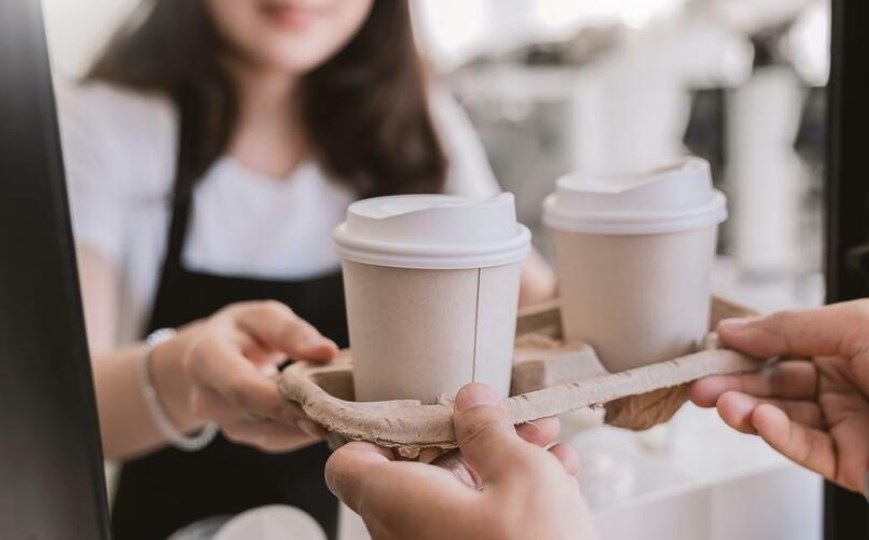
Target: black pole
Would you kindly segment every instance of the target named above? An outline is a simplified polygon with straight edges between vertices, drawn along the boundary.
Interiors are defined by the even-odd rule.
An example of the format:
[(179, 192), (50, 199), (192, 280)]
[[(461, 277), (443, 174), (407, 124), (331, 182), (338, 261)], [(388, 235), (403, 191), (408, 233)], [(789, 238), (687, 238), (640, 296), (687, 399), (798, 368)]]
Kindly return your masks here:
[(0, 0), (0, 538), (14, 540), (102, 540), (110, 537), (103, 465), (91, 372), (78, 286), (46, 40), (39, 0)]
[[(829, 117), (826, 192), (826, 275), (827, 301), (831, 303), (868, 296), (866, 263), (869, 243), (869, 63), (869, 3), (864, 0), (832, 0), (832, 25), (831, 75), (828, 89)], [(824, 490), (824, 540), (869, 540), (869, 506), (863, 497), (826, 483)]]

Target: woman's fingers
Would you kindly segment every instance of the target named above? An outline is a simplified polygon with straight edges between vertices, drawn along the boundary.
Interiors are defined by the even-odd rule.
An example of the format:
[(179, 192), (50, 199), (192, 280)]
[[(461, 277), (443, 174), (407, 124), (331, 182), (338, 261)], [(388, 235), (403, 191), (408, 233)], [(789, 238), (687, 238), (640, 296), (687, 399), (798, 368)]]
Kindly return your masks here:
[(768, 399), (761, 399), (734, 391), (730, 391), (723, 394), (719, 400), (717, 406), (720, 415), (725, 422), (733, 428), (745, 433), (755, 433), (755, 427), (752, 421), (753, 414), (757, 408), (763, 405), (774, 406), (780, 410), (793, 421), (812, 428), (821, 429), (825, 428), (825, 422), (819, 407), (815, 402), (807, 401)]
[(207, 390), (211, 390), (219, 395), (222, 401), (233, 407), (256, 417), (285, 421), (292, 421), (305, 416), (296, 404), (286, 401), (280, 394), (275, 380), (262, 374), (259, 368), (221, 341), (207, 341), (200, 344), (198, 349), (190, 359), (188, 371), (203, 395), (207, 398)]
[(830, 436), (823, 432), (806, 426), (794, 421), (780, 409), (774, 406), (766, 404), (761, 404), (752, 413), (751, 422), (757, 434), (761, 437), (772, 447), (786, 457), (800, 465), (820, 474), (829, 479), (833, 479), (836, 472), (836, 460), (834, 444)]
[(319, 442), (322, 437), (302, 431), (297, 425), (290, 425), (274, 421), (266, 420), (237, 418), (221, 423), (221, 429), (227, 438), (239, 443), (255, 446), (267, 452), (284, 452), (297, 449)]
[(805, 360), (791, 360), (778, 362), (756, 373), (710, 377), (697, 381), (689, 387), (689, 396), (694, 403), (703, 407), (714, 407), (720, 396), (728, 391), (737, 391), (757, 397), (764, 398), (799, 399), (811, 400), (816, 398), (818, 383), (818, 372), (813, 362)]
[(243, 331), (261, 341), (266, 348), (282, 352), (290, 358), (296, 360), (319, 361), (329, 361), (337, 354), (338, 349), (334, 342), (324, 337), (311, 325), (299, 317), (286, 305), (275, 301), (242, 304), (234, 307), (231, 313), (237, 326)]
[[(310, 325), (296, 316), (288, 307), (276, 302), (253, 302), (227, 307), (210, 326), (204, 327), (204, 337), (198, 341), (186, 361), (187, 371), (198, 390), (198, 415), (205, 418), (220, 413), (214, 410), (227, 405), (254, 418), (273, 420), (290, 424), (299, 423), (311, 429), (311, 424), (302, 422), (305, 416), (297, 405), (288, 402), (280, 395), (275, 380), (263, 370), (287, 355), (297, 359), (312, 359), (329, 360), (337, 351), (334, 343), (324, 338)], [(220, 397), (215, 399), (211, 392)]]
[(194, 409), (199, 417), (217, 422), (227, 437), (235, 441), (256, 446), (266, 451), (279, 452), (301, 447), (323, 439), (326, 434), (325, 430), (307, 418), (297, 404), (287, 403), (288, 412), (286, 416), (276, 420), (261, 416), (246, 410), (241, 410), (229, 403), (216, 391), (204, 388), (194, 393)]
[(273, 349), (267, 346), (261, 341), (239, 329), (236, 333), (236, 341), (240, 350), (242, 355), (250, 361), (258, 366), (265, 372), (276, 372), (277, 366), (286, 361), (288, 356), (283, 352)]
[(323, 430), (307, 419), (298, 405), (286, 401), (280, 394), (273, 375), (265, 372), (287, 356), (299, 360), (329, 360), (338, 352), (335, 344), (322, 336), (309, 324), (299, 318), (285, 305), (272, 301), (237, 304), (226, 308), (203, 326), (201, 337), (190, 350), (185, 360), (186, 373), (193, 384), (193, 409), (199, 418), (218, 421), (229, 437), (268, 450), (279, 451), (310, 443), (324, 437)]
[[(201, 386), (193, 395), (193, 408), (197, 416), (205, 420), (220, 421), (231, 418), (256, 419), (262, 420), (266, 419), (273, 420), (289, 425), (298, 425), (302, 419), (310, 422), (304, 412), (298, 404), (284, 401), (281, 405), (283, 412), (278, 416), (270, 416), (248, 409), (239, 408), (236, 404), (229, 402), (219, 391)], [(318, 425), (315, 432), (318, 436), (323, 434)], [(300, 424), (307, 429), (309, 424)]]

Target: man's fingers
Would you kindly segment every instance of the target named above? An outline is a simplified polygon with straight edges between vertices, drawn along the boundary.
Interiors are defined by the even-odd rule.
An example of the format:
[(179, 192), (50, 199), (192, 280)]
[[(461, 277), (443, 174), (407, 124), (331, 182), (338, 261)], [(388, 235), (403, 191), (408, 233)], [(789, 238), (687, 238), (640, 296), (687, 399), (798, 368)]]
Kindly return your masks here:
[(580, 465), (580, 459), (578, 454), (574, 448), (566, 444), (556, 444), (548, 451), (557, 458), (564, 468), (567, 474), (571, 476), (575, 476), (578, 473)]
[(738, 392), (726, 392), (719, 401), (718, 409), (723, 419), (734, 428), (747, 433), (757, 434), (775, 450), (798, 464), (822, 475), (829, 479), (833, 479), (836, 472), (836, 460), (834, 444), (831, 437), (816, 427), (823, 422), (816, 420), (816, 413), (805, 407), (805, 401), (800, 408), (795, 407), (796, 402), (790, 404), (790, 409), (780, 403), (765, 402)]
[(525, 453), (525, 442), (518, 436), (500, 397), (489, 386), (473, 383), (462, 388), (456, 396), (454, 418), (456, 435), (459, 446), (467, 462), (480, 476), (486, 483), (494, 481), (503, 475), (522, 468), (518, 466)]
[(720, 415), (725, 422), (733, 428), (746, 433), (756, 433), (751, 419), (755, 409), (762, 405), (771, 405), (783, 411), (791, 420), (813, 428), (822, 429), (825, 424), (823, 416), (816, 403), (808, 401), (780, 400), (772, 399), (761, 399), (738, 392), (730, 391), (722, 395), (718, 402), (717, 407)]
[(443, 519), (455, 520), (474, 513), (468, 508), (481, 497), (479, 492), (457, 482), (454, 476), (438, 467), (415, 462), (393, 461), (392, 452), (367, 443), (351, 443), (336, 451), (326, 464), (326, 481), (331, 491), (362, 517), (373, 538), (417, 538), (419, 531), (442, 532), (446, 525), (455, 525)]
[(462, 454), (459, 450), (454, 450), (442, 455), (431, 462), (431, 465), (439, 467), (453, 474), (459, 482), (471, 488), (476, 489), (480, 488), (483, 483), (478, 474), (469, 467)]
[(818, 375), (815, 365), (810, 361), (793, 360), (777, 362), (758, 373), (709, 377), (693, 383), (689, 388), (689, 396), (694, 403), (703, 407), (714, 407), (720, 396), (728, 391), (737, 391), (757, 397), (766, 398), (799, 399), (814, 399), (817, 393)]
[(798, 464), (824, 476), (829, 479), (833, 479), (836, 472), (836, 460), (834, 444), (829, 435), (791, 420), (783, 411), (772, 405), (762, 404), (755, 409), (751, 418), (751, 422), (758, 435), (762, 437), (771, 447)]
[(867, 351), (864, 328), (869, 316), (866, 302), (856, 301), (808, 310), (779, 312), (765, 317), (746, 319), (731, 319), (720, 322), (717, 329), (723, 345), (763, 359), (778, 356), (843, 356), (851, 358)]
[(366, 483), (376, 471), (378, 467), (388, 463), (394, 459), (392, 451), (369, 443), (351, 442), (335, 451), (327, 462), (325, 472), (326, 483), (332, 493), (336, 496), (355, 512), (359, 513), (359, 505), (362, 493)]
[(283, 352), (291, 359), (313, 361), (329, 361), (337, 354), (338, 349), (334, 342), (324, 337), (311, 325), (294, 314), (290, 308), (276, 301), (266, 301), (239, 305), (233, 313), (235, 321), (239, 328), (258, 339), (268, 348)]
[(559, 434), (560, 430), (560, 420), (556, 417), (547, 417), (516, 426), (516, 432), (522, 439), (537, 446), (545, 446), (551, 444)]
[[(558, 435), (560, 430), (560, 422), (557, 417), (547, 417), (516, 426), (516, 433), (525, 441), (540, 447), (544, 447), (552, 443)], [(482, 481), (479, 475), (470, 467), (459, 449), (455, 450), (438, 457), (431, 463), (452, 473), (461, 483), (476, 489), (482, 485)], [(572, 459), (568, 452), (560, 449), (555, 455), (560, 459), (562, 455), (567, 459)]]

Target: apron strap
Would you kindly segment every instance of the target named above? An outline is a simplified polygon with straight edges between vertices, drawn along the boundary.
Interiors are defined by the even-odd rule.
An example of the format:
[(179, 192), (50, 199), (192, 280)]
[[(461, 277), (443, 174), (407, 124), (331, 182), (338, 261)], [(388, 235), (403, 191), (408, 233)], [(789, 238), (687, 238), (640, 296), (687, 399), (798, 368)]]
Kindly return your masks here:
[(172, 215), (170, 224), (166, 255), (163, 266), (162, 277), (165, 278), (168, 268), (178, 269), (182, 268), (182, 255), (188, 227), (189, 218), (193, 208), (193, 194), (195, 182), (205, 173), (209, 164), (198, 164), (194, 149), (197, 143), (197, 126), (201, 124), (199, 116), (203, 114), (193, 91), (180, 90), (174, 99), (178, 113), (178, 135), (175, 174), (170, 202)]
[(167, 244), (167, 248), (161, 274), (161, 282), (165, 280), (170, 267), (174, 270), (182, 268), (182, 259), (183, 249), (185, 242), (189, 219), (192, 207), (192, 195), (182, 198), (173, 198), (171, 205), (171, 211), (172, 213)]

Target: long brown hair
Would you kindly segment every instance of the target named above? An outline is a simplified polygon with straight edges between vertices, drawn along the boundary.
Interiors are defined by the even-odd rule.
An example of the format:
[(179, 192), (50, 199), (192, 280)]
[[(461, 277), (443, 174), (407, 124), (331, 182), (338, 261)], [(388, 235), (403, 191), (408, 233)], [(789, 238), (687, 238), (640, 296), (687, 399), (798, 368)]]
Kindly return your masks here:
[[(423, 68), (415, 47), (407, 0), (374, 0), (369, 16), (357, 34), (336, 55), (301, 78), (298, 104), (307, 143), (314, 157), (330, 176), (354, 189), (361, 197), (390, 194), (440, 191), (445, 180), (447, 162), (429, 112)], [(225, 150), (237, 119), (237, 101), (235, 88), (217, 58), (226, 46), (215, 28), (203, 0), (146, 0), (113, 37), (84, 80), (100, 81), (137, 90), (163, 92), (176, 103), (181, 120), (177, 194), (188, 196), (193, 184)]]

